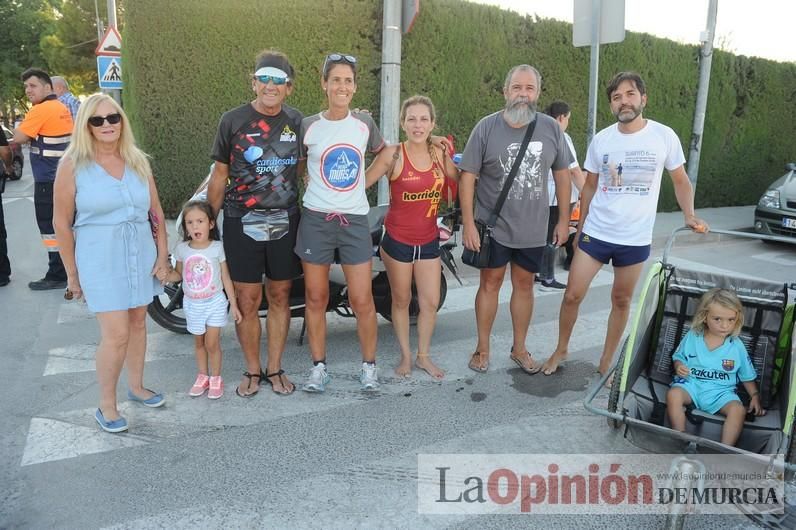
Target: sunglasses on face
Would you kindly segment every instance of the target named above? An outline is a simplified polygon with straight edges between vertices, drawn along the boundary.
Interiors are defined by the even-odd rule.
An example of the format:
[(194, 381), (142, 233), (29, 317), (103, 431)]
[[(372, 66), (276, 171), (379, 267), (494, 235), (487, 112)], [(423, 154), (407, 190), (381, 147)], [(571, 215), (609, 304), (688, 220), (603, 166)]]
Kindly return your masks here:
[(106, 120), (110, 125), (118, 124), (122, 118), (120, 113), (113, 113), (106, 116), (91, 116), (88, 120), (89, 124), (94, 127), (101, 127)]
[(268, 84), (269, 81), (278, 86), (286, 84), (289, 80), (289, 77), (284, 77), (268, 75), (262, 75), (254, 77), (263, 84)]

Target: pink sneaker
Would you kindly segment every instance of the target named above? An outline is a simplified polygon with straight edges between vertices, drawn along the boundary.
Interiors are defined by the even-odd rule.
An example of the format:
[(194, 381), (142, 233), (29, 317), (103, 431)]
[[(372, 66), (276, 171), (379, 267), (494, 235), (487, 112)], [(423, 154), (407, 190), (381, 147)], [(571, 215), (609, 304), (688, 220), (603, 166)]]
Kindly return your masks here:
[(198, 374), (194, 383), (189, 392), (189, 396), (196, 397), (200, 396), (208, 389), (209, 385), (210, 378), (205, 374)]
[(213, 376), (209, 378), (209, 388), (207, 396), (210, 399), (219, 399), (223, 394), (223, 380), (221, 376)]

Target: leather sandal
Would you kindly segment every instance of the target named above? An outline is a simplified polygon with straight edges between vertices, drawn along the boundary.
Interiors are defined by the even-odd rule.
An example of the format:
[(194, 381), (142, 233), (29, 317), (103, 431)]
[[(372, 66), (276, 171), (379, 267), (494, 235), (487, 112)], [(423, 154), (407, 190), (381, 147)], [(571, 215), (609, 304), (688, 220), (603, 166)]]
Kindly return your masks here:
[(269, 379), (272, 377), (278, 377), (281, 384), (284, 389), (288, 388), (283, 377), (284, 371), (283, 369), (278, 370), (280, 371), (271, 374), (265, 373), (261, 371), (260, 376), (261, 381), (264, 379), (271, 387), (273, 392), (279, 395), (285, 396), (292, 394), (295, 390), (295, 385), (291, 383), (292, 388), (288, 391), (284, 392), (280, 392), (274, 389), (273, 382)]
[[(249, 398), (255, 396), (259, 392), (259, 388), (253, 392), (245, 394), (240, 392), (240, 386), (236, 387), (235, 392), (239, 397), (245, 398)], [(247, 387), (247, 391), (251, 386), (252, 378), (257, 376), (259, 382), (262, 377), (262, 372), (258, 374), (257, 373), (253, 374), (248, 372), (244, 372), (243, 375), (249, 379)]]

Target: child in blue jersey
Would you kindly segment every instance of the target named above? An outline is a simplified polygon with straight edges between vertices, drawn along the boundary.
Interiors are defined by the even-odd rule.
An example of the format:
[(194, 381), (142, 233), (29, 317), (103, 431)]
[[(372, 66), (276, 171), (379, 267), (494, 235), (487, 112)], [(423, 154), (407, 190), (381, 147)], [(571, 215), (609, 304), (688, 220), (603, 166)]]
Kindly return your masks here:
[(751, 398), (748, 411), (758, 415), (764, 414), (755, 380), (756, 373), (745, 347), (738, 337), (743, 324), (743, 312), (741, 303), (735, 293), (729, 290), (716, 288), (710, 290), (703, 295), (695, 313), (691, 328), (681, 342), (673, 356), (675, 375), (671, 388), (667, 394), (667, 412), (673, 429), (684, 433), (686, 418), (683, 407), (692, 403), (697, 409), (713, 414), (720, 413), (726, 417), (722, 431), (721, 443), (734, 445), (741, 433), (747, 411), (742, 404), (735, 390), (740, 379)]

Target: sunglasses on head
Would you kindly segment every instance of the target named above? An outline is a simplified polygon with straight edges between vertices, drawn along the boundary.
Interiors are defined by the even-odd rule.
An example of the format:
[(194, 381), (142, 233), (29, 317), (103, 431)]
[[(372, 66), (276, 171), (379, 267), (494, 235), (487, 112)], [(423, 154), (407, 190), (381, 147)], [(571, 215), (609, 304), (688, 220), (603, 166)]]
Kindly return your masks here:
[(329, 62), (345, 61), (351, 64), (357, 64), (357, 58), (351, 55), (347, 55), (336, 53), (332, 53), (327, 56), (326, 60)]
[(254, 76), (260, 83), (266, 84), (270, 81), (275, 85), (284, 85), (289, 81), (289, 77), (286, 77), (267, 75)]
[(112, 125), (118, 124), (121, 120), (122, 117), (120, 113), (113, 113), (106, 116), (92, 116), (88, 118), (88, 122), (91, 126), (95, 127), (99, 127), (103, 125), (105, 121)]
[(330, 63), (337, 63), (344, 62), (353, 65), (357, 65), (357, 60), (355, 56), (336, 53), (332, 53), (326, 56), (323, 68), (324, 73), (326, 71), (327, 67)]

